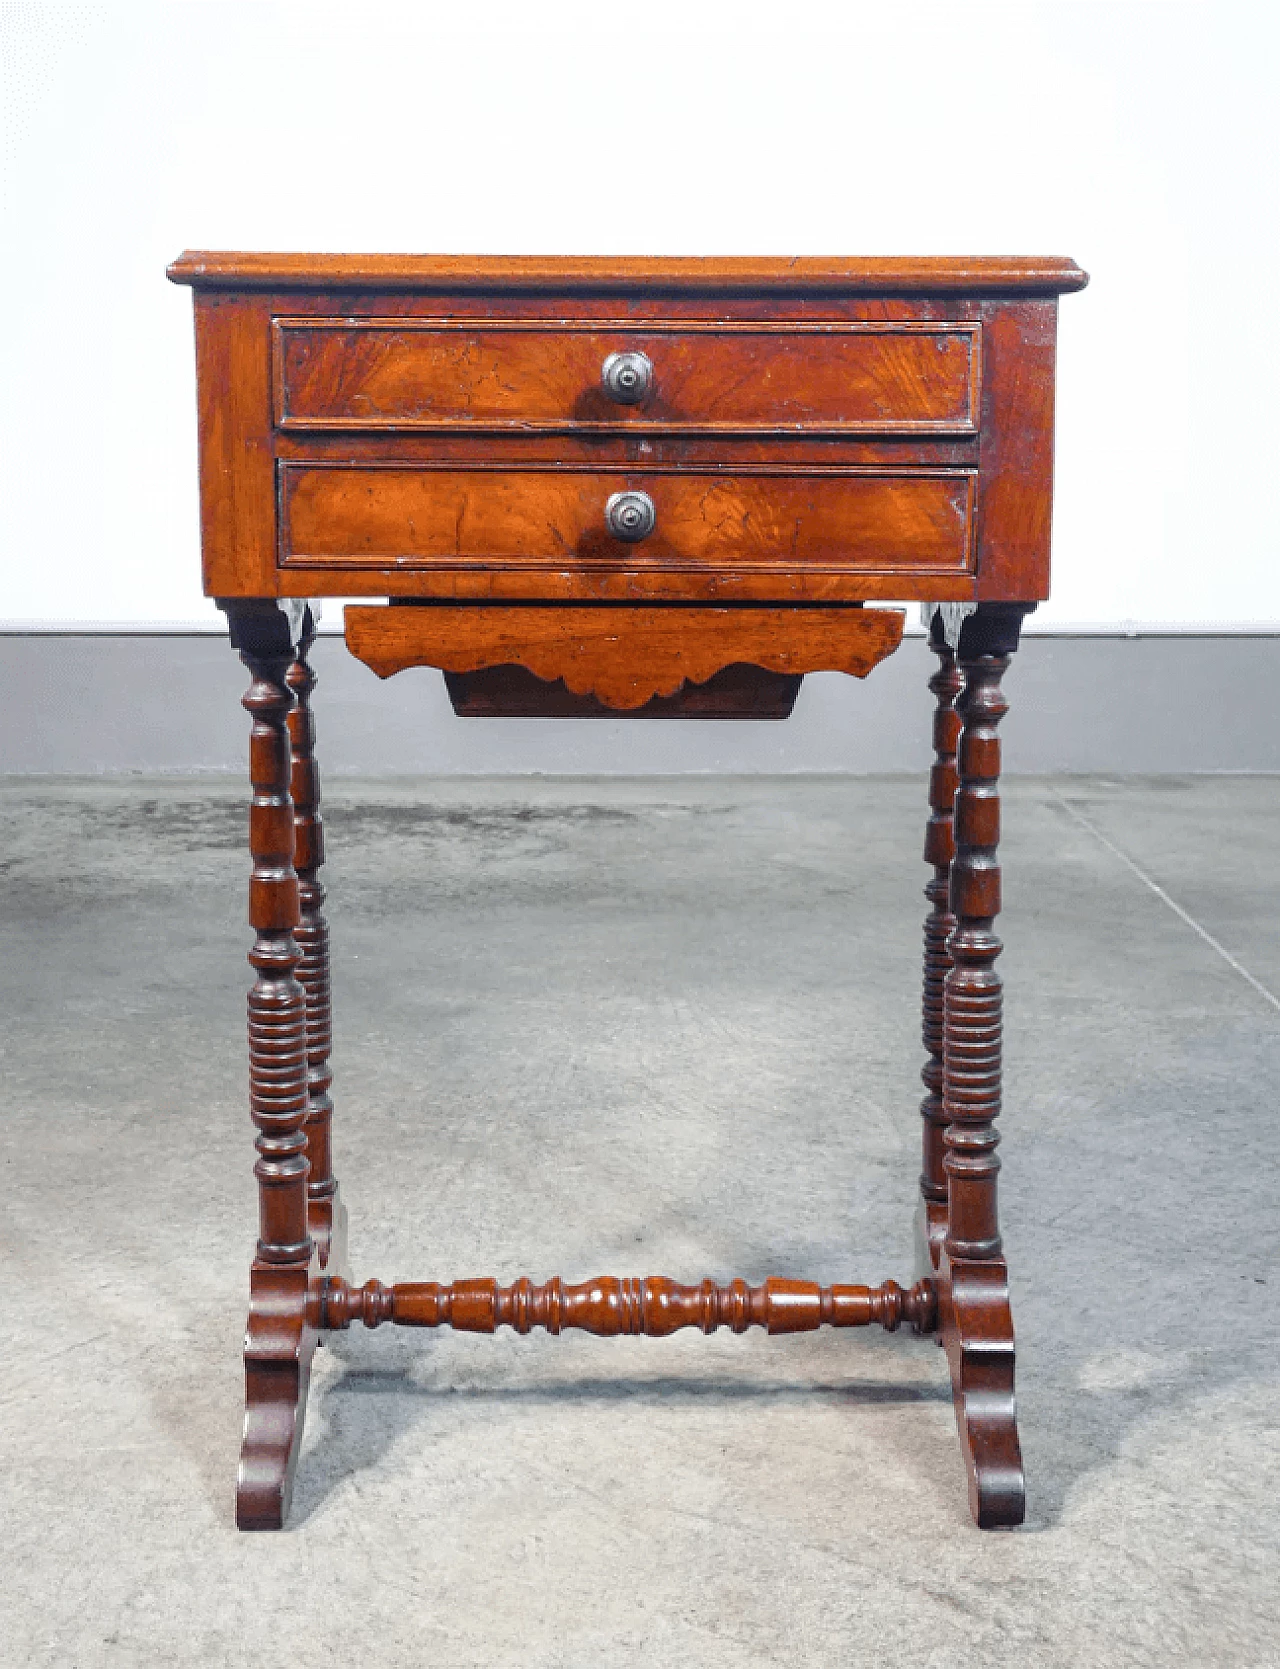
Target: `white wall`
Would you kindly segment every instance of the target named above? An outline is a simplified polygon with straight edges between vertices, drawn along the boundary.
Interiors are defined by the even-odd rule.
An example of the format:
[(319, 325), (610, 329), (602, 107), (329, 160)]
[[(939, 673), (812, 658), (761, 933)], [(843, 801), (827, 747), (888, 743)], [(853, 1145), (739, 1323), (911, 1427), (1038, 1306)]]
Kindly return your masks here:
[(0, 621), (198, 621), (212, 618), (199, 593), (190, 294), (164, 282), (163, 266), (184, 247), (473, 252), (808, 253), (1053, 253), (1074, 256), (1094, 274), (1091, 288), (1062, 302), (1055, 595), (1038, 624), (1280, 623), (1275, 476), (1280, 453), (1280, 327), (1276, 318), (1280, 8), (1269, 4), (826, 5), (793, 0), (638, 0), (633, 4), (474, 0), (474, 4), (4, 6), (3, 390), (0, 399)]

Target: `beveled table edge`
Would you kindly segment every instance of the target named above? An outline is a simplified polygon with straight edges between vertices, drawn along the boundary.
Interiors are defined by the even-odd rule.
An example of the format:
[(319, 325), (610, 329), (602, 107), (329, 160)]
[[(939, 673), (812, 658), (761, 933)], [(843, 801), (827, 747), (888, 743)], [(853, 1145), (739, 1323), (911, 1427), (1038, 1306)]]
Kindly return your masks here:
[(782, 293), (822, 291), (899, 294), (1059, 294), (1079, 290), (1088, 283), (1088, 274), (1067, 257), (606, 257), (482, 256), (220, 252), (187, 250), (166, 269), (170, 281), (199, 288), (323, 289), (327, 288), (554, 290), (622, 292), (634, 289), (721, 293), (738, 289)]

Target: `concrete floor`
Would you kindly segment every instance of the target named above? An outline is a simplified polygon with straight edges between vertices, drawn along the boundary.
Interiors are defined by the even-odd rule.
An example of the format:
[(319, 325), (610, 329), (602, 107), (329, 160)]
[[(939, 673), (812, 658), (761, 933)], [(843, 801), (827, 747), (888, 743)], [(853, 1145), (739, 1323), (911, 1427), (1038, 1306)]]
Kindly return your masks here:
[[(1019, 1395), (1031, 1510), (1023, 1532), (983, 1536), (970, 1527), (942, 1356), (931, 1342), (880, 1334), (616, 1341), (353, 1332), (319, 1355), (291, 1530), (243, 1537), (231, 1526), (245, 1282), (254, 1218), (241, 1030), (246, 950), (242, 789), (224, 781), (9, 781), (0, 786), (7, 1209), (0, 1218), (0, 1323), (6, 1343), (0, 1459), (0, 1659), (7, 1665), (440, 1665), (447, 1669), (602, 1669), (612, 1666), (1237, 1666), (1279, 1662), (1280, 1479), (1275, 1085), (1280, 1079), (1280, 778), (1012, 780), (1005, 838), (1008, 1069), (1002, 1197), (1019, 1335)], [(337, 782), (328, 798), (338, 1026), (336, 1143), (358, 1278), (618, 1274), (908, 1276), (917, 1151), (921, 786), (904, 778)]]

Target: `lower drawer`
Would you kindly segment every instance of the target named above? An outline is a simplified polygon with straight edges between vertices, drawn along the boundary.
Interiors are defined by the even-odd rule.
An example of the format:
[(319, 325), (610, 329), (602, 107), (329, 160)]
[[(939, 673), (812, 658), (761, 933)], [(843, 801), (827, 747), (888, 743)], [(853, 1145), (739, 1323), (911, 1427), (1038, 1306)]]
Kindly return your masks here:
[(284, 567), (411, 569), (617, 567), (631, 569), (961, 573), (972, 568), (973, 473), (960, 470), (893, 470), (874, 467), (776, 470), (606, 469), (577, 465), (520, 466), (401, 465), (282, 461), (279, 467), (279, 559)]

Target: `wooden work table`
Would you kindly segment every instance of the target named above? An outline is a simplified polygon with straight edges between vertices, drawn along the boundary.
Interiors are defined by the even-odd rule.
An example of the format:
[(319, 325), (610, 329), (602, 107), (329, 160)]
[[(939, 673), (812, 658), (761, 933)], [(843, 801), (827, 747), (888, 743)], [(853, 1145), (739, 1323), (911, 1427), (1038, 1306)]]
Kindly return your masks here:
[[(1049, 591), (1056, 299), (1088, 280), (1066, 259), (546, 259), (185, 253), (168, 271), (195, 294), (204, 579), (253, 678), (243, 703), (252, 716), (250, 1102), (257, 1135), (260, 1219), (245, 1350), (246, 1414), (236, 1516), (242, 1528), (280, 1528), (287, 1514), (313, 1350), (327, 1332), (353, 1323), (664, 1335), (684, 1326), (779, 1332), (871, 1324), (937, 1334), (947, 1350), (973, 1517), (982, 1527), (1021, 1523), (1025, 1498), (1014, 1405), (1014, 1340), (995, 1198), (1001, 1066), (999, 806), (1001, 683), (1025, 616)], [(904, 599), (926, 604), (936, 706), (926, 845), (923, 1153), (916, 1280), (910, 1286), (617, 1278), (352, 1285), (331, 1147), (329, 956), (310, 661), (319, 599), (368, 596), (345, 611), (346, 645), (382, 678), (419, 664), (442, 669), (459, 715), (785, 718), (806, 672), (868, 673), (901, 643)]]

